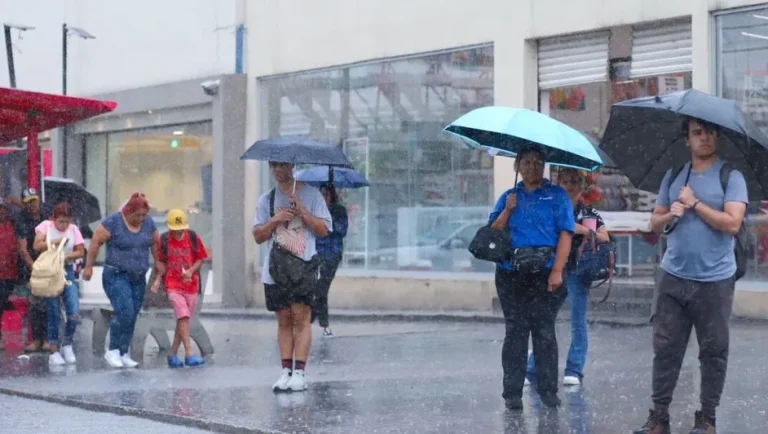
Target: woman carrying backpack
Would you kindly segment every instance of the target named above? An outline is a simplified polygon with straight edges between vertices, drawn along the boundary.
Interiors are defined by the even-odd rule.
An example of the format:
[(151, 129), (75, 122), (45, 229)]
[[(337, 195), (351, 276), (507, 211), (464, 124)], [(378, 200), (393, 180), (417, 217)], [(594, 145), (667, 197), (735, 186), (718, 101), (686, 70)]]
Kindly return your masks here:
[(348, 224), (348, 212), (341, 202), (336, 188), (330, 184), (326, 184), (319, 189), (325, 200), (332, 218), (333, 229), (326, 237), (316, 238), (316, 249), (321, 261), (320, 266), (320, 275), (315, 288), (315, 298), (312, 313), (312, 323), (316, 317), (323, 330), (323, 337), (330, 338), (333, 334), (329, 326), (328, 303), (329, 290), (343, 256), (344, 245), (342, 240), (347, 236)]
[[(572, 247), (564, 279), (567, 287), (571, 318), (571, 342), (568, 354), (563, 382), (563, 386), (577, 386), (581, 385), (588, 346), (587, 325), (586, 314), (588, 302), (588, 289), (593, 282), (586, 282), (577, 275), (575, 267), (577, 252), (583, 241), (584, 237), (590, 235), (590, 231), (594, 231), (597, 242), (610, 242), (610, 237), (602, 217), (594, 208), (585, 204), (583, 198), (585, 183), (585, 177), (581, 171), (570, 168), (559, 168), (558, 173), (558, 183), (567, 193), (574, 208), (575, 226), (575, 232), (572, 242)], [(532, 354), (528, 359), (527, 381), (535, 380), (534, 356)]]
[(139, 364), (130, 358), (129, 349), (138, 315), (143, 303), (147, 284), (146, 274), (150, 267), (149, 256), (153, 256), (157, 273), (161, 275), (165, 272), (163, 264), (157, 260), (156, 240), (160, 237), (153, 219), (147, 217), (150, 207), (145, 195), (137, 192), (125, 203), (119, 211), (106, 217), (95, 231), (88, 250), (86, 265), (83, 271), (83, 278), (87, 281), (92, 278), (94, 263), (102, 245), (106, 244), (107, 249), (102, 278), (102, 284), (113, 308), (115, 315), (111, 323), (109, 349), (105, 355), (106, 362), (113, 368), (134, 368)]
[[(48, 243), (45, 239), (49, 238), (52, 246), (57, 247), (63, 240), (65, 244), (62, 250), (65, 256), (65, 261), (64, 265), (66, 281), (63, 291), (59, 297), (45, 298), (47, 323), (47, 337), (52, 353), (49, 357), (49, 364), (57, 366), (76, 363), (76, 359), (72, 345), (75, 332), (79, 319), (79, 288), (73, 265), (74, 261), (84, 256), (84, 240), (77, 226), (72, 223), (73, 214), (71, 205), (63, 201), (54, 208), (51, 219), (43, 221), (35, 229), (36, 235), (33, 248), (38, 252), (42, 252), (48, 249)], [(63, 300), (65, 312), (67, 316), (64, 336), (59, 347), (60, 300)]]

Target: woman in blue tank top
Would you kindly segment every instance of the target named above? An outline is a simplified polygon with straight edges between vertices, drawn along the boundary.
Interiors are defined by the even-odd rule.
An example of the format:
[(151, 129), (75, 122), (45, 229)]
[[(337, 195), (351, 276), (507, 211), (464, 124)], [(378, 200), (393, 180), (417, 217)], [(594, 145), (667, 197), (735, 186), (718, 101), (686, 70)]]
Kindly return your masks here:
[[(110, 336), (109, 351), (104, 355), (107, 362), (114, 368), (133, 368), (139, 364), (130, 358), (128, 351), (133, 335), (136, 320), (143, 303), (146, 286), (146, 274), (150, 267), (149, 258), (150, 252), (156, 258), (156, 241), (160, 236), (153, 220), (146, 218), (150, 207), (143, 193), (134, 193), (121, 210), (106, 217), (95, 231), (88, 250), (86, 265), (83, 274), (84, 280), (90, 280), (93, 274), (93, 265), (103, 243), (107, 248), (102, 277), (103, 286), (114, 311), (114, 317), (110, 326)], [(154, 260), (156, 268), (162, 268), (162, 263)]]

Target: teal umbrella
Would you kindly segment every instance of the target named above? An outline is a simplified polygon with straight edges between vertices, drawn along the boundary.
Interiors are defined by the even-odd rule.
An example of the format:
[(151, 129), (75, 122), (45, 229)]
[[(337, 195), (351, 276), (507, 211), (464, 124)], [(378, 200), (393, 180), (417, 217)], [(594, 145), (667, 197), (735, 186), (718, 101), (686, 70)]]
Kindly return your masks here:
[(476, 109), (459, 118), (444, 129), (448, 133), (460, 137), (470, 148), (485, 148), (491, 153), (508, 156), (514, 156), (522, 150), (534, 146), (541, 150), (547, 163), (555, 165), (593, 171), (603, 165), (603, 161), (595, 148), (582, 133), (548, 116), (531, 110), (495, 106)]

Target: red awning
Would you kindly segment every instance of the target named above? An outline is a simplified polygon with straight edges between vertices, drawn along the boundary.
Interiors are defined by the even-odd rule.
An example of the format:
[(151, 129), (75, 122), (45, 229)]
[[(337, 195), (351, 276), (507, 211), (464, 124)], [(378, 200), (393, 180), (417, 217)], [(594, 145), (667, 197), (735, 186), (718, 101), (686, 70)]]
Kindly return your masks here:
[(4, 88), (0, 88), (0, 145), (19, 139), (27, 137), (32, 133), (38, 133), (60, 127), (114, 110), (118, 103), (89, 99)]

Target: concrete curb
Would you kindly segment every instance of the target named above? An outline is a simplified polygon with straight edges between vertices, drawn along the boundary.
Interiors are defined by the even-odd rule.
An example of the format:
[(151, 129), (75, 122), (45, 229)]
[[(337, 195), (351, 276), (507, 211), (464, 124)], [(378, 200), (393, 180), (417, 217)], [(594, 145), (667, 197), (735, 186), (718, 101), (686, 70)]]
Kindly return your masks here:
[[(443, 322), (460, 323), (501, 324), (505, 321), (502, 316), (491, 312), (463, 311), (395, 311), (345, 310), (341, 309), (332, 312), (334, 318), (347, 320), (367, 322), (385, 321), (396, 322)], [(204, 307), (200, 314), (204, 318), (244, 319), (273, 320), (275, 314), (264, 309), (236, 308)], [(601, 315), (597, 313), (588, 314), (587, 322), (591, 325), (600, 325), (623, 328), (644, 327), (649, 325), (648, 319), (644, 317)], [(94, 309), (109, 306), (93, 305), (80, 305), (81, 314), (86, 315)], [(569, 316), (565, 313), (558, 316), (558, 322), (570, 322)]]
[(123, 416), (132, 416), (161, 423), (229, 434), (279, 434), (275, 431), (269, 431), (225, 424), (201, 419), (180, 416), (130, 407), (84, 401), (63, 396), (28, 392), (4, 387), (0, 387), (0, 394), (21, 398), (37, 400), (86, 410)]
[[(422, 312), (347, 312), (340, 310), (333, 312), (333, 318), (361, 321), (423, 322), (446, 322), (469, 323), (501, 324), (505, 321), (501, 315), (485, 314), (480, 313)], [(251, 311), (243, 310), (236, 310), (220, 309), (218, 310), (201, 310), (201, 316), (207, 318), (250, 319), (274, 319), (274, 313), (256, 310)], [(609, 318), (596, 316), (587, 318), (588, 324), (618, 327), (644, 327), (649, 325), (647, 318)], [(557, 322), (570, 322), (569, 317), (559, 316)]]

